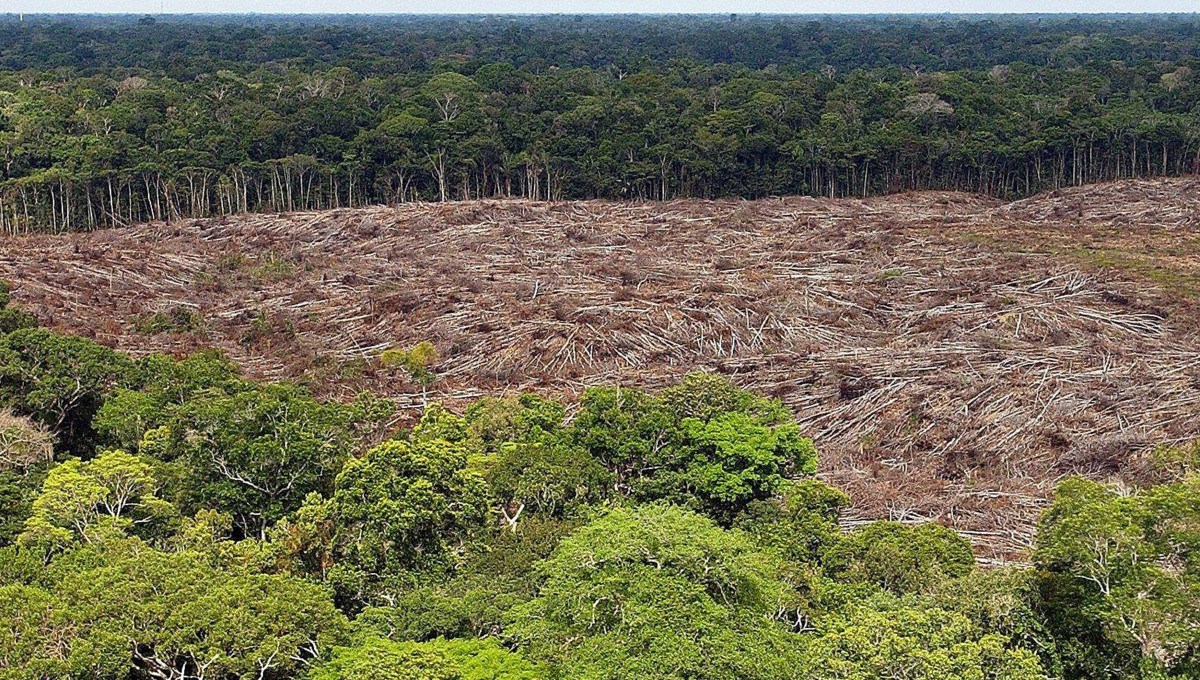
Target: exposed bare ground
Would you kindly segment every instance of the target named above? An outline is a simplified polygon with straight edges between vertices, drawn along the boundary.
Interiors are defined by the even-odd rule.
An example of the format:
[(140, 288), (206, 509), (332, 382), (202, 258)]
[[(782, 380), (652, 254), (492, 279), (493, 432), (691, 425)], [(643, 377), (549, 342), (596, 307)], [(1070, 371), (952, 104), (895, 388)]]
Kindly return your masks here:
[[(1200, 437), (1200, 179), (1123, 182), (1059, 192), (1009, 204), (957, 193), (924, 193), (865, 200), (678, 201), (664, 204), (487, 202), (419, 205), (157, 224), (86, 234), (9, 239), (0, 246), (0, 275), (17, 285), (16, 300), (53, 328), (88, 335), (125, 350), (183, 352), (209, 344), (225, 349), (255, 377), (300, 379), (339, 397), (368, 387), (417, 404), (416, 387), (379, 369), (374, 359), (382, 349), (431, 339), (444, 354), (435, 396), (455, 403), (485, 392), (528, 387), (571, 396), (590, 383), (663, 384), (694, 368), (722, 372), (742, 385), (782, 397), (822, 450), (823, 475), (855, 499), (853, 518), (939, 519), (974, 536), (984, 557), (1018, 557), (1030, 540), (1032, 524), (1056, 480), (1073, 472), (1132, 480), (1145, 473), (1141, 457), (1152, 445)], [(156, 311), (173, 312), (180, 332), (153, 332)]]

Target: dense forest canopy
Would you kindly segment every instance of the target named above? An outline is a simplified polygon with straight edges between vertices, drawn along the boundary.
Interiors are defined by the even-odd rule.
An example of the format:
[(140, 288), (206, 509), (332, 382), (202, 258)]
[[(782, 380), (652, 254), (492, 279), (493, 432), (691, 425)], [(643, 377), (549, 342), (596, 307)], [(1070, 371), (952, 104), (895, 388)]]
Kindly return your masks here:
[(787, 17), (780, 16), (446, 17), (8, 17), (0, 17), (0, 228), (13, 231), (82, 229), (148, 220), (254, 211), (290, 211), (406, 201), (489, 197), (650, 199), (793, 194), (857, 196), (917, 189), (956, 189), (1013, 197), (1062, 186), (1122, 177), (1189, 174), (1200, 170), (1200, 17), (1183, 16)]
[(81, 69), (137, 68), (158, 71), (177, 79), (188, 79), (220, 69), (245, 71), (261, 65), (280, 64), (307, 71), (347, 66), (363, 76), (426, 72), (443, 60), (506, 63), (535, 73), (552, 68), (635, 69), (676, 59), (759, 69), (774, 66), (813, 71), (830, 67), (841, 71), (897, 67), (925, 70), (985, 70), (991, 66), (1016, 63), (1064, 68), (1117, 61), (1129, 66), (1146, 61), (1177, 61), (1200, 56), (1200, 17), (1189, 15), (996, 15), (898, 15), (894, 16), (758, 15), (334, 16), (279, 15), (111, 16), (0, 15), (0, 67), (13, 70), (66, 67)]
[[(990, 680), (1195, 678), (1200, 671), (1200, 446), (1160, 449), (1155, 485), (1123, 490), (1078, 478), (1064, 480), (1041, 521), (1031, 565), (981, 569), (966, 538), (938, 524), (866, 523), (847, 531), (838, 524), (848, 496), (815, 478), (818, 451), (783, 405), (701, 372), (656, 392), (617, 386), (590, 388), (572, 405), (530, 393), (482, 397), (457, 414), (431, 402), (417, 420), (397, 429), (393, 403), (366, 393), (347, 403), (318, 400), (300, 385), (251, 382), (220, 353), (132, 358), (83, 338), (52, 333), (12, 305), (0, 285), (0, 636), (0, 679), (580, 680)], [(420, 346), (379, 357), (417, 392), (439, 360), (431, 347)]]
[[(1159, 680), (1200, 677), (1200, 443), (1157, 448), (1134, 487), (1061, 477), (1023, 562), (980, 567), (969, 538), (935, 522), (848, 521), (849, 496), (821, 479), (817, 444), (785, 404), (701, 371), (656, 389), (600, 384), (564, 400), (530, 392), (482, 395), (455, 411), (428, 398), (444, 361), (433, 342), (366, 351), (361, 361), (422, 403), (412, 414), (371, 391), (343, 400), (319, 398), (305, 384), (253, 381), (221, 352), (135, 356), (40, 326), (0, 281), (0, 680)], [(656, 199), (801, 193), (848, 197), (935, 187), (1011, 196), (1108, 178), (1200, 172), (1200, 16), (1142, 17), (359, 17), (0, 17), (0, 232), (118, 227), (145, 220), (487, 197)], [(137, 320), (148, 331), (202, 325), (200, 312), (181, 307)]]

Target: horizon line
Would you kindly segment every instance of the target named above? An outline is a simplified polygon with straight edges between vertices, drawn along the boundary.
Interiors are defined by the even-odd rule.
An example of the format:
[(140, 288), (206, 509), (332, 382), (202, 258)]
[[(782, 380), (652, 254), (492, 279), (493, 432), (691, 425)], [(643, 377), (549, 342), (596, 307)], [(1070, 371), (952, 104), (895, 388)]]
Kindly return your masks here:
[(1096, 17), (1100, 16), (1121, 17), (1127, 16), (1200, 17), (1200, 11), (1093, 11), (1083, 10), (1056, 12), (1050, 11), (1019, 11), (1001, 12), (979, 11), (922, 11), (862, 12), (853, 11), (829, 12), (760, 12), (735, 10), (715, 12), (656, 12), (652, 11), (634, 12), (573, 11), (553, 12), (465, 12), (447, 11), (425, 12), (421, 11), (399, 12), (350, 11), (334, 12), (285, 12), (221, 11), (196, 12), (180, 11), (138, 12), (74, 11), (48, 12), (35, 11), (26, 12), (7, 10), (0, 13), (0, 18), (23, 17), (147, 17), (170, 16), (193, 17), (558, 17), (583, 16), (606, 17), (725, 17), (732, 16), (765, 17), (841, 17), (845, 16), (868, 17), (1068, 17), (1079, 16)]

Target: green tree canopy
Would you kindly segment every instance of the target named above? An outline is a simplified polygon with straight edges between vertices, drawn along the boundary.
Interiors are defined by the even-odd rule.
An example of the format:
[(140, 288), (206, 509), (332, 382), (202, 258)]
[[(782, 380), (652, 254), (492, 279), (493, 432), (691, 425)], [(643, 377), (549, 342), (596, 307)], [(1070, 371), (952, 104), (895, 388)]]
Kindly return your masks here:
[(316, 401), (305, 389), (285, 384), (266, 384), (231, 393), (215, 390), (202, 391), (171, 410), (169, 424), (148, 433), (141, 450), (172, 464), (180, 472), (169, 493), (188, 515), (201, 508), (213, 508), (232, 515), (237, 528), (246, 535), (263, 536), (269, 526), (300, 506), (309, 492), (330, 490), (335, 477), (363, 442), (363, 432), (374, 430), (373, 424), (390, 412), (390, 404), (369, 398), (350, 404)]
[(915, 593), (925, 591), (947, 578), (964, 576), (974, 568), (975, 562), (969, 541), (951, 529), (932, 523), (906, 525), (894, 522), (874, 522), (852, 532), (825, 553), (825, 570), (832, 577), (844, 581), (869, 583), (896, 594)]
[(557, 664), (567, 678), (785, 678), (792, 648), (781, 626), (770, 620), (786, 589), (775, 577), (777, 566), (740, 533), (724, 530), (700, 515), (670, 505), (651, 505), (633, 509), (617, 509), (573, 533), (535, 570), (541, 584), (536, 599), (517, 609), (516, 622), (507, 632), (533, 657)]
[(1045, 572), (1053, 621), (1059, 633), (1085, 639), (1094, 635), (1110, 647), (1096, 647), (1108, 660), (1075, 657), (1070, 661), (1083, 665), (1094, 663), (1117, 664), (1122, 656), (1134, 655), (1151, 678), (1163, 673), (1190, 674), (1200, 670), (1200, 508), (1200, 480), (1191, 475), (1180, 482), (1156, 486), (1130, 493), (1080, 478), (1069, 479), (1058, 487), (1053, 504), (1039, 522), (1035, 561)]
[(173, 506), (156, 495), (159, 485), (149, 464), (144, 460), (119, 450), (103, 453), (88, 462), (70, 459), (52, 468), (47, 475), (40, 493), (33, 502), (31, 515), (20, 538), (23, 543), (47, 549), (61, 549), (76, 541), (90, 543), (108, 537), (112, 531), (126, 531), (169, 518), (176, 512)]
[(469, 541), (486, 527), (490, 513), (486, 485), (480, 474), (468, 468), (466, 447), (440, 439), (419, 439), (411, 441), (390, 440), (368, 451), (364, 457), (348, 461), (338, 477), (329, 500), (311, 497), (304, 512), (327, 518), (333, 528), (331, 550), (340, 567), (337, 576), (352, 599), (360, 602), (370, 597), (370, 590), (389, 578), (422, 571), (445, 571), (459, 563)]
[(331, 660), (316, 669), (312, 674), (313, 680), (539, 680), (549, 677), (519, 655), (506, 650), (492, 640), (450, 640), (438, 639), (423, 643), (397, 642), (374, 638), (354, 646), (337, 648)]
[(90, 456), (95, 437), (91, 422), (109, 393), (116, 387), (132, 383), (136, 378), (134, 361), (86, 338), (61, 335), (40, 328), (25, 328), (0, 336), (0, 401), (18, 413), (28, 416), (50, 428), (58, 438), (58, 451)]
[(1012, 650), (1003, 636), (993, 634), (981, 635), (969, 619), (961, 615), (936, 609), (876, 609), (858, 606), (826, 622), (818, 636), (805, 646), (803, 677), (815, 680), (883, 680), (900, 677), (916, 680), (1046, 680), (1046, 676), (1035, 654), (1025, 649)]
[(347, 639), (348, 623), (332, 604), (324, 588), (289, 577), (217, 568), (206, 554), (192, 552), (162, 553), (133, 539), (119, 539), (60, 558), (54, 568), (58, 580), (47, 588), (0, 585), (0, 627), (17, 632), (13, 642), (0, 642), (7, 677), (125, 677), (143, 674), (153, 677), (292, 677)]
[(750, 502), (773, 497), (787, 478), (816, 473), (817, 453), (812, 441), (801, 436), (800, 431), (780, 402), (755, 396), (714, 375), (696, 373), (656, 395), (629, 388), (592, 388), (582, 396), (580, 412), (571, 425), (570, 438), (610, 471), (618, 489), (624, 489), (640, 500), (664, 499), (700, 510), (728, 525)]

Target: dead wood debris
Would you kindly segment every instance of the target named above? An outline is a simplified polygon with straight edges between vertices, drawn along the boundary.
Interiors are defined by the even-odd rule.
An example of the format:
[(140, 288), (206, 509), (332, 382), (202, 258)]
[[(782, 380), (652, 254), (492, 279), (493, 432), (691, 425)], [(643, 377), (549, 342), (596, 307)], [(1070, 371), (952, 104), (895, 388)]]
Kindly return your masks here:
[[(1154, 444), (1200, 437), (1200, 336), (1193, 300), (1166, 301), (1151, 281), (1093, 269), (1069, 257), (1041, 252), (1038, 242), (1090, 229), (1151, 243), (1158, 232), (1195, 243), (1200, 226), (1200, 181), (1185, 179), (1117, 183), (1059, 192), (1009, 204), (954, 193), (922, 193), (866, 200), (675, 201), (663, 204), (490, 201), (159, 223), (79, 235), (9, 239), (0, 246), (0, 276), (16, 284), (18, 301), (53, 328), (89, 335), (130, 352), (184, 352), (210, 344), (224, 349), (254, 377), (305, 380), (320, 392), (341, 397), (369, 387), (416, 406), (420, 389), (380, 370), (373, 360), (383, 348), (431, 340), (444, 356), (434, 394), (458, 404), (481, 393), (529, 388), (572, 396), (589, 384), (661, 385), (695, 369), (719, 371), (744, 386), (783, 398), (821, 448), (824, 479), (848, 491), (856, 502), (847, 524), (878, 518), (944, 521), (974, 537), (985, 559), (1019, 558), (1031, 540), (1033, 524), (1056, 480), (1075, 472), (1101, 477), (1138, 475), (1138, 454)], [(133, 318), (183, 305), (204, 317), (204, 329), (148, 335), (137, 332)]]

